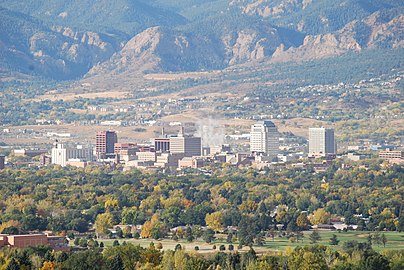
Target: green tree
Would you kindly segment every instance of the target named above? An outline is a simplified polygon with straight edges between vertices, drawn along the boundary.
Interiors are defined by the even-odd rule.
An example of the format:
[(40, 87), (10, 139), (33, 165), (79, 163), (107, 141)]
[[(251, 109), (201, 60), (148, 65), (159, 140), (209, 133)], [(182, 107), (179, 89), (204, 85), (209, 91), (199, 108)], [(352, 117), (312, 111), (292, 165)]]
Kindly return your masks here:
[(256, 231), (255, 224), (251, 218), (247, 216), (243, 216), (238, 226), (238, 237), (240, 244), (241, 245), (246, 246), (244, 245), (251, 246), (253, 245), (254, 239), (256, 235)]
[(360, 265), (361, 269), (374, 270), (390, 270), (390, 264), (388, 259), (384, 256), (376, 253), (366, 258)]
[(261, 246), (263, 246), (265, 243), (265, 234), (262, 232), (261, 232), (257, 234), (255, 241), (256, 245)]
[(340, 241), (339, 239), (338, 241), (337, 235), (333, 234), (331, 238), (330, 239), (330, 245), (338, 245)]
[(384, 247), (385, 247), (387, 242), (387, 238), (385, 234), (383, 233), (382, 232), (380, 239), (380, 240)]
[(321, 240), (321, 237), (318, 231), (316, 230), (314, 230), (309, 236), (310, 243), (312, 244), (316, 243)]
[(302, 213), (297, 217), (296, 224), (300, 230), (305, 230), (309, 227), (310, 223), (310, 222), (306, 214)]
[(212, 229), (208, 229), (206, 230), (205, 230), (202, 236), (203, 240), (207, 243), (211, 243), (215, 238), (215, 233)]
[(231, 232), (229, 232), (227, 236), (226, 242), (228, 243), (232, 243), (233, 241), (233, 233)]
[(113, 258), (108, 264), (108, 269), (115, 270), (125, 270), (123, 262), (120, 256), (118, 254), (113, 257)]
[(74, 253), (70, 254), (69, 258), (63, 263), (64, 268), (70, 270), (89, 270), (87, 269), (101, 270), (105, 269), (105, 261), (101, 253), (90, 250), (92, 251), (87, 251)]
[(323, 255), (324, 251), (321, 247), (315, 247), (311, 249), (306, 247), (305, 248), (299, 247), (295, 248), (295, 249), (288, 258), (287, 265), (289, 270), (305, 270), (320, 269), (325, 270), (329, 268)]
[(4, 269), (7, 270), (19, 270), (21, 269), (20, 266), (15, 258), (11, 258), (11, 259), (7, 265), (8, 266)]

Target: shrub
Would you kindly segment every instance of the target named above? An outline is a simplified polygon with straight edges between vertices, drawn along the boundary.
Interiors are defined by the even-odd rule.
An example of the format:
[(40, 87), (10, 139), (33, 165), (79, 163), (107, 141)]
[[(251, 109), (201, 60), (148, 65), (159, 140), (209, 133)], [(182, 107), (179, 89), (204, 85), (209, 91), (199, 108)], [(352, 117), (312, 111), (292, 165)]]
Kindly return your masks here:
[(156, 245), (156, 249), (161, 250), (163, 247), (162, 243), (160, 242), (159, 241)]

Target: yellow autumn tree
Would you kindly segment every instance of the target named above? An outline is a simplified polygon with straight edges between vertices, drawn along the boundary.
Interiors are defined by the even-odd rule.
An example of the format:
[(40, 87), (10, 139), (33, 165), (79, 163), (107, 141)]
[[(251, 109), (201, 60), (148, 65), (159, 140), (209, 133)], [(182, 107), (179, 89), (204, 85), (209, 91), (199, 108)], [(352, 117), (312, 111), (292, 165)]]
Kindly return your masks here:
[(96, 230), (97, 234), (101, 235), (106, 234), (108, 233), (108, 229), (112, 227), (114, 224), (114, 218), (112, 214), (108, 212), (102, 214), (98, 214), (95, 222)]
[(221, 231), (223, 228), (223, 213), (221, 212), (214, 212), (210, 214), (206, 214), (205, 221), (207, 225), (207, 226), (215, 231)]
[(117, 199), (113, 199), (111, 198), (106, 200), (104, 205), (106, 209), (110, 210), (115, 208), (119, 208), (119, 201)]
[(150, 238), (152, 235), (152, 230), (153, 228), (157, 228), (162, 229), (162, 224), (160, 220), (160, 216), (159, 213), (155, 213), (152, 217), (150, 221), (146, 221), (143, 225), (140, 234), (142, 238)]
[(54, 270), (56, 265), (55, 264), (54, 262), (45, 261), (43, 264), (42, 268), (39, 269), (41, 270)]
[(320, 224), (324, 224), (328, 223), (329, 220), (331, 216), (328, 212), (326, 212), (324, 208), (320, 208), (316, 210), (315, 210), (312, 215), (310, 215), (309, 219), (312, 225)]

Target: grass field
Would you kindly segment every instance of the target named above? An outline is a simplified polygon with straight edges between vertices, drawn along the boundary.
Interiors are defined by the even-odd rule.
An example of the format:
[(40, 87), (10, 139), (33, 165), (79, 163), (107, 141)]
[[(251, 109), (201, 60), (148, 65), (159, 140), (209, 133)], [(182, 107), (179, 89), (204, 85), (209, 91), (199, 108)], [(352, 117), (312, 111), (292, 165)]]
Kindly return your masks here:
[[(146, 239), (118, 239), (120, 243), (126, 242), (145, 247), (149, 246), (151, 242), (156, 243), (161, 242), (164, 250), (174, 250), (176, 245), (179, 244), (188, 251), (194, 251), (196, 245), (199, 247), (199, 253), (209, 253), (214, 252), (213, 245), (216, 245), (218, 251), (220, 245), (224, 243), (227, 251), (229, 243), (226, 244), (225, 237), (220, 237), (210, 244), (200, 241), (199, 239), (191, 243), (184, 240), (180, 240), (176, 241), (167, 239), (158, 240)], [(321, 239), (318, 244), (332, 247), (337, 250), (341, 249), (344, 242), (352, 240), (355, 240), (359, 242), (366, 242), (369, 234), (374, 234), (374, 232), (336, 232), (322, 231), (320, 233)], [(309, 236), (310, 232), (305, 232), (304, 235), (303, 241), (301, 240), (297, 243), (290, 243), (286, 237), (275, 237), (274, 241), (268, 237), (266, 240), (264, 246), (254, 246), (256, 253), (280, 252), (284, 251), (289, 247), (293, 248), (300, 246), (310, 245)], [(385, 247), (381, 244), (373, 244), (373, 249), (378, 251), (387, 250), (404, 250), (404, 233), (392, 232), (385, 232), (387, 242)], [(333, 234), (337, 235), (338, 240), (340, 240), (339, 245), (335, 246), (330, 246), (329, 241)], [(103, 242), (106, 247), (112, 246), (114, 239), (97, 240)], [(239, 243), (233, 243), (234, 249), (240, 251), (237, 247)], [(249, 247), (244, 247), (241, 251), (247, 251)], [(72, 246), (73, 242), (70, 243)]]

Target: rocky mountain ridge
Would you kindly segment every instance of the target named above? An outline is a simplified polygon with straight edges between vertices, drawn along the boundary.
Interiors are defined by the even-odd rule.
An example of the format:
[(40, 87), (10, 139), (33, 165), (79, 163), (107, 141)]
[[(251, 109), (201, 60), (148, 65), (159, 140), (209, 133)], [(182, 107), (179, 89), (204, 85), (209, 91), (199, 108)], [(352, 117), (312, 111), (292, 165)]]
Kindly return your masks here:
[[(21, 8), (21, 12), (9, 9), (22, 7), (17, 0), (0, 2), (0, 59), (1, 77), (7, 76), (10, 72), (19, 72), (62, 80), (111, 74), (140, 74), (154, 72), (179, 72), (221, 69), (235, 65), (264, 60), (275, 61), (303, 61), (337, 56), (350, 51), (360, 52), (367, 49), (390, 49), (403, 48), (403, 6), (390, 0), (363, 0), (357, 1), (351, 0), (325, 1), (313, 0), (232, 0), (227, 2), (228, 9), (202, 18), (185, 18), (174, 11), (181, 5), (176, 2), (166, 2), (163, 9), (157, 0), (151, 2), (120, 0), (114, 5), (107, 1), (66, 2), (58, 0), (51, 5), (44, 1), (39, 1), (31, 8)], [(116, 22), (111, 29), (101, 22), (103, 17), (109, 23), (112, 18), (108, 14), (115, 16)], [(205, 2), (213, 8), (224, 1), (219, 0)], [(192, 7), (191, 0), (184, 0), (188, 9)], [(203, 0), (192, 0), (194, 4), (203, 5)], [(72, 14), (77, 14), (77, 21), (70, 21)], [(167, 18), (173, 13), (172, 26)], [(88, 22), (90, 15), (94, 13), (94, 21)], [(79, 13), (80, 5), (88, 8)], [(54, 17), (58, 19), (52, 24)], [(355, 14), (358, 18), (352, 19)]]

